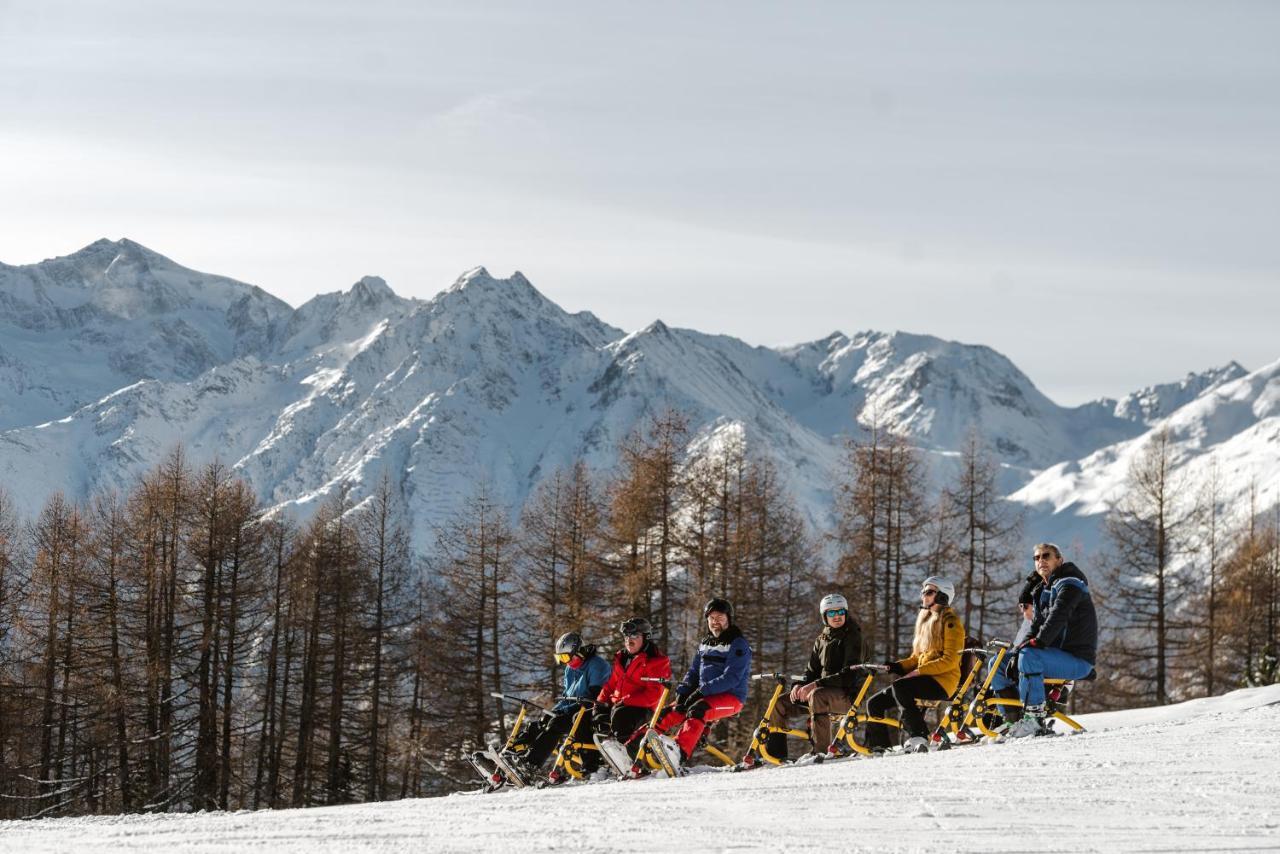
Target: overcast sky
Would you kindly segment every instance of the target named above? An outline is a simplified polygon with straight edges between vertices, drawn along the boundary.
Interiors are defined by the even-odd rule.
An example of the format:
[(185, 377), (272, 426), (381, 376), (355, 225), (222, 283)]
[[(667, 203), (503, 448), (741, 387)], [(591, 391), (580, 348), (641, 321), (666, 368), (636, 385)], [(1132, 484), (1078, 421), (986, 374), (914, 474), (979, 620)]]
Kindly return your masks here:
[(0, 260), (13, 265), (69, 253), (100, 237), (129, 237), (188, 266), (253, 282), (293, 304), (377, 273), (399, 293), (427, 298), (477, 264), (500, 276), (519, 269), (558, 304), (634, 330), (656, 319), (772, 346), (815, 339), (835, 330), (900, 329), (990, 345), (1011, 357), (1049, 396), (1066, 405), (1124, 392), (1234, 359), (1253, 369), (1280, 357), (1280, 3), (778, 3), (422, 2), (271, 0), (81, 2), (0, 0)]

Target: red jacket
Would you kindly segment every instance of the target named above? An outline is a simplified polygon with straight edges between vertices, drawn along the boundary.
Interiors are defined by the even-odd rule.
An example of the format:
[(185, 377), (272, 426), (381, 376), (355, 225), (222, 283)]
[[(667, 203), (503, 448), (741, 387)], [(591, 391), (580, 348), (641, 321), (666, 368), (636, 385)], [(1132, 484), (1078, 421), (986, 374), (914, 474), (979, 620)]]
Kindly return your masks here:
[(611, 674), (597, 697), (598, 702), (636, 707), (652, 708), (657, 706), (663, 687), (656, 683), (641, 681), (642, 677), (669, 679), (671, 675), (671, 661), (650, 640), (631, 660), (625, 669), (622, 664), (626, 649), (621, 650), (615, 655)]

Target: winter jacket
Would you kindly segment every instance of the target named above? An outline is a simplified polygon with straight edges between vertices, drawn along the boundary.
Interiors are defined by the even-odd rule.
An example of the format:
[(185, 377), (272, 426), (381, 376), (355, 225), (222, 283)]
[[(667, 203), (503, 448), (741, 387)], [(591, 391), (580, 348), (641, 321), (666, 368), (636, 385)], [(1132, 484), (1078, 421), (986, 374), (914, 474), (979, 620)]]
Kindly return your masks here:
[(844, 624), (838, 629), (826, 626), (816, 640), (802, 680), (804, 684), (817, 681), (819, 687), (840, 688), (852, 693), (855, 686), (855, 675), (846, 671), (849, 666), (864, 661), (860, 626), (851, 616), (847, 616)]
[(572, 698), (593, 700), (598, 696), (601, 687), (609, 677), (610, 665), (603, 657), (596, 655), (594, 646), (582, 647), (583, 662), (577, 667), (565, 667), (563, 677), (563, 698), (554, 705), (552, 711), (557, 714), (570, 711), (578, 705)]
[(662, 686), (655, 683), (642, 681), (644, 677), (667, 679), (671, 676), (670, 659), (660, 651), (652, 641), (647, 641), (642, 650), (629, 658), (625, 649), (618, 652), (614, 659), (610, 676), (601, 689), (597, 698), (598, 702), (635, 707), (654, 708), (661, 698)]
[(684, 697), (696, 689), (705, 697), (728, 692), (745, 704), (748, 692), (752, 652), (747, 640), (737, 626), (731, 625), (719, 637), (709, 634), (703, 638), (686, 675), (676, 690), (677, 696)]
[(1035, 610), (1029, 636), (1035, 639), (1037, 647), (1058, 648), (1092, 664), (1096, 662), (1098, 626), (1096, 612), (1085, 576), (1073, 563), (1065, 562), (1050, 575), (1047, 584), (1042, 582), (1033, 590)]
[(961, 675), (961, 659), (966, 637), (963, 625), (956, 611), (947, 605), (937, 610), (929, 609), (922, 611), (916, 626), (916, 638), (911, 656), (898, 662), (903, 671), (932, 676), (949, 695), (954, 693), (959, 686)]

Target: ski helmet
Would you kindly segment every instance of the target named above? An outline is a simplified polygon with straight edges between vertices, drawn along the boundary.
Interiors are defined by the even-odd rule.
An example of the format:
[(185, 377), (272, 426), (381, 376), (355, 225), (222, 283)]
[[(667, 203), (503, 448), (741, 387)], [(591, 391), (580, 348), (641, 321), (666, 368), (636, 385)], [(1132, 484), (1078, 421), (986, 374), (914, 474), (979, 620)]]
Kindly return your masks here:
[(732, 604), (726, 599), (717, 597), (708, 601), (704, 607), (703, 612), (704, 619), (713, 611), (724, 613), (729, 619), (731, 623), (734, 617)]
[(831, 593), (822, 598), (819, 609), (820, 616), (825, 622), (826, 614), (829, 610), (848, 610), (848, 604), (846, 599), (843, 595), (836, 593)]
[(955, 586), (948, 580), (940, 576), (931, 576), (922, 583), (922, 591), (926, 588), (932, 586), (938, 590), (938, 596), (935, 601), (938, 604), (948, 605), (954, 599), (955, 593)]
[(636, 617), (627, 620), (620, 625), (620, 632), (625, 636), (630, 636), (641, 635), (647, 637), (652, 634), (652, 627), (650, 623), (647, 619), (640, 617)]
[(566, 632), (556, 641), (555, 648), (556, 655), (567, 655), (571, 656), (578, 652), (582, 644), (582, 637), (576, 632)]

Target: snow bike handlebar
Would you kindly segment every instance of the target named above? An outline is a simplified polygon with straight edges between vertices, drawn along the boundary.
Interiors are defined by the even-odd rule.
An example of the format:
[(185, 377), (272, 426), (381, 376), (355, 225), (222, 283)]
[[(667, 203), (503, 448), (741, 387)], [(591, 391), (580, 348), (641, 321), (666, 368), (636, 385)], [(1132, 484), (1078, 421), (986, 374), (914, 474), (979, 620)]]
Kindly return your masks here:
[(753, 674), (750, 678), (754, 681), (766, 679), (773, 679), (785, 683), (789, 680), (793, 682), (803, 682), (804, 675), (788, 675), (781, 673), (774, 672), (768, 673)]
[(658, 677), (641, 677), (641, 681), (661, 684), (670, 687), (674, 683), (669, 679)]
[(846, 668), (846, 672), (852, 672), (863, 671), (881, 673), (885, 673), (889, 671), (889, 667), (883, 664), (869, 663), (853, 664)]
[(501, 701), (505, 701), (518, 704), (532, 710), (536, 710), (545, 712), (548, 711), (545, 707), (526, 699), (498, 692), (490, 692), (490, 696)]

